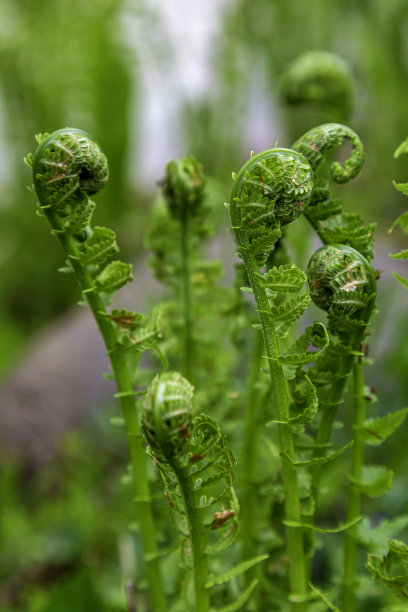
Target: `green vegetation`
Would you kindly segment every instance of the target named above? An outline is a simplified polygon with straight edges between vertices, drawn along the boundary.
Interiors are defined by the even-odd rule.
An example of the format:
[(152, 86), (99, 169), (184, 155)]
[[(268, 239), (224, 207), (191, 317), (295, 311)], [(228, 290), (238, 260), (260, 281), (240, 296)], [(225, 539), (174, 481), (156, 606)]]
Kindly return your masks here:
[[(408, 611), (408, 529), (405, 443), (408, 409), (406, 307), (399, 319), (389, 304), (406, 298), (407, 274), (400, 267), (388, 285), (373, 258), (388, 226), (408, 234), (407, 212), (395, 213), (390, 203), (408, 193), (406, 182), (393, 181), (408, 149), (407, 139), (391, 154), (403, 134), (401, 94), (403, 35), (392, 28), (408, 18), (402, 2), (393, 2), (378, 19), (379, 3), (365, 9), (372, 29), (365, 31), (359, 7), (342, 8), (317, 0), (306, 10), (293, 0), (283, 6), (263, 0), (240, 0), (222, 15), (222, 40), (218, 40), (218, 85), (213, 95), (183, 104), (183, 146), (193, 153), (166, 163), (154, 202), (142, 184), (139, 194), (125, 184), (126, 154), (130, 138), (129, 106), (131, 69), (112, 29), (125, 9), (120, 1), (104, 0), (98, 28), (92, 6), (83, 11), (82, 43), (90, 54), (77, 76), (91, 79), (87, 130), (59, 127), (76, 115), (63, 113), (60, 104), (70, 105), (64, 85), (51, 105), (47, 83), (58, 80), (64, 61), (58, 55), (38, 91), (34, 69), (27, 81), (5, 61), (13, 43), (0, 49), (5, 91), (33, 95), (33, 112), (21, 117), (21, 131), (35, 131), (40, 121), (57, 130), (36, 135), (37, 147), (24, 158), (32, 173), (31, 198), (37, 200), (37, 222), (24, 197), (5, 221), (22, 240), (19, 249), (34, 271), (22, 292), (26, 270), (15, 260), (4, 275), (5, 292), (0, 302), (0, 335), (6, 345), (0, 363), (5, 373), (34, 331), (74, 300), (91, 312), (111, 366), (105, 377), (117, 388), (89, 426), (59, 435), (52, 460), (39, 468), (20, 452), (2, 451), (0, 541), (1, 611), (62, 612), (69, 610), (105, 612), (247, 612)], [(256, 118), (241, 111), (245, 93), (241, 76), (261, 60), (265, 100), (287, 127), (245, 162), (244, 147)], [(28, 41), (32, 35), (24, 20), (30, 18), (39, 30), (53, 19), (46, 0), (34, 11), (29, 6), (6, 10), (8, 24), (18, 24)], [(358, 63), (351, 45), (340, 58), (334, 51), (336, 36), (327, 25), (334, 19), (358, 34)], [(393, 95), (395, 114), (382, 138), (368, 122), (367, 114)], [(150, 260), (143, 281), (132, 265), (116, 258), (123, 238), (126, 260), (140, 255), (142, 237)], [(149, 312), (138, 312), (126, 287), (135, 286), (134, 295), (150, 293), (150, 276), (156, 283)], [(390, 268), (408, 259), (408, 249), (394, 232)], [(387, 40), (384, 55), (396, 61), (387, 75), (375, 45), (374, 32)], [(139, 4), (134, 14), (160, 31), (159, 17)], [(111, 108), (106, 83), (117, 89), (117, 104)], [(55, 28), (49, 42), (57, 45), (67, 30)], [(367, 55), (378, 61), (378, 75), (368, 69)], [(13, 313), (16, 296), (25, 293), (20, 312)], [(288, 33), (281, 52), (277, 41), (279, 29)], [(380, 93), (368, 102), (379, 78), (383, 79)], [(43, 121), (41, 98), (50, 106)], [(379, 200), (386, 197), (390, 205), (382, 212)], [(73, 10), (72, 27), (77, 31), (78, 13)], [(291, 21), (302, 23), (295, 37)], [(107, 65), (100, 61), (105, 40)], [(32, 55), (42, 59), (46, 45)]]

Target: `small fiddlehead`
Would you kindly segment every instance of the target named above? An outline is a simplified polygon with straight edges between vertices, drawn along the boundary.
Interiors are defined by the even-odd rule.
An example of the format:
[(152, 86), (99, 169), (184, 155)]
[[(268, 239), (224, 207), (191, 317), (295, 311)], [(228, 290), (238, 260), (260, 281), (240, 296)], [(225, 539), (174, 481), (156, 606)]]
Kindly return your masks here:
[[(238, 173), (233, 175), (234, 182), (232, 187), (229, 205), (232, 225), (239, 251), (238, 256), (243, 260), (251, 287), (249, 291), (254, 293), (271, 379), (271, 402), (278, 427), (281, 449), (287, 459), (282, 462), (282, 476), (285, 495), (285, 516), (287, 527), (287, 551), (291, 561), (289, 573), (292, 593), (301, 598), (307, 594), (303, 540), (299, 492), (295, 462), (295, 451), (292, 430), (291, 409), (283, 365), (298, 359), (294, 354), (282, 355), (279, 344), (279, 338), (286, 337), (292, 325), (304, 311), (309, 303), (308, 292), (299, 295), (306, 279), (304, 273), (294, 265), (286, 265), (268, 270), (263, 276), (258, 269), (264, 265), (281, 234), (281, 226), (293, 221), (306, 209), (312, 197), (313, 183), (313, 170), (302, 155), (287, 149), (272, 149), (251, 157)], [(304, 358), (308, 360), (310, 356), (305, 354), (300, 361)]]
[[(390, 232), (396, 227), (400, 227), (404, 233), (408, 235), (408, 211), (404, 211), (393, 223), (389, 231)], [(401, 143), (394, 153), (394, 157), (397, 158), (404, 153), (408, 153), (408, 139), (407, 139)], [(400, 192), (405, 195), (408, 195), (408, 182), (400, 183), (393, 181), (394, 187)], [(394, 259), (408, 259), (408, 249), (403, 249), (403, 250), (390, 256)], [(396, 279), (408, 290), (408, 279), (394, 271), (393, 274)]]
[(376, 289), (375, 273), (367, 260), (356, 250), (345, 245), (338, 245), (330, 244), (322, 247), (314, 253), (309, 262), (307, 272), (310, 295), (316, 305), (327, 312), (332, 332), (340, 336), (350, 336), (350, 330), (366, 326), (374, 304)]
[(292, 150), (275, 148), (265, 151), (251, 157), (238, 173), (233, 175), (234, 180), (230, 200), (230, 208), (232, 225), (240, 249), (247, 248), (254, 256), (259, 266), (264, 265), (268, 256), (281, 236), (281, 227), (295, 220), (306, 208), (311, 200), (313, 185), (313, 173), (308, 161)]
[(328, 123), (313, 128), (295, 142), (293, 148), (303, 154), (308, 160), (312, 166), (315, 174), (315, 187), (311, 204), (305, 213), (306, 217), (325, 244), (346, 244), (361, 252), (367, 259), (372, 259), (373, 253), (374, 232), (376, 227), (376, 223), (371, 223), (364, 227), (360, 214), (343, 212), (341, 199), (330, 199), (329, 194), (328, 181), (318, 176), (319, 167), (323, 160), (326, 153), (341, 146), (346, 140), (352, 144), (352, 152), (343, 164), (336, 161), (330, 163), (330, 174), (335, 183), (344, 183), (356, 177), (360, 172), (364, 163), (365, 155), (363, 145), (357, 134), (347, 126), (336, 123)]
[(186, 216), (193, 217), (199, 216), (202, 211), (205, 192), (205, 182), (202, 165), (194, 156), (188, 156), (179, 160), (172, 160), (166, 165), (165, 176), (162, 182), (163, 194), (168, 204), (171, 215), (175, 218), (181, 220)]
[(281, 81), (281, 92), (285, 102), (291, 106), (299, 106), (303, 110), (307, 107), (315, 107), (319, 112), (320, 116), (330, 115), (330, 120), (347, 120), (350, 114), (354, 87), (353, 77), (347, 63), (337, 55), (326, 51), (311, 51), (301, 55), (290, 64), (283, 75)]
[(108, 179), (109, 174), (107, 158), (97, 143), (81, 130), (68, 128), (64, 128), (56, 131), (51, 134), (44, 134), (38, 138), (39, 145), (34, 154), (26, 158), (32, 167), (34, 187), (40, 202), (40, 206), (43, 210), (50, 209), (59, 214), (62, 220), (68, 220), (64, 224), (72, 233), (76, 233), (88, 225), (94, 206), (89, 196), (96, 194), (104, 185)]
[[(194, 585), (194, 609), (198, 612), (209, 612), (209, 590), (215, 581), (208, 572), (208, 555), (226, 548), (236, 538), (238, 506), (232, 487), (235, 460), (225, 437), (216, 423), (204, 414), (193, 417), (193, 386), (177, 372), (165, 372), (155, 377), (148, 389), (142, 413), (142, 427), (152, 455), (164, 481), (166, 494), (174, 521), (183, 539), (188, 539), (190, 554), (184, 555), (185, 567), (192, 572)], [(263, 559), (259, 558), (225, 572), (225, 580), (218, 576), (216, 581), (219, 585)], [(191, 611), (192, 601), (185, 603)]]

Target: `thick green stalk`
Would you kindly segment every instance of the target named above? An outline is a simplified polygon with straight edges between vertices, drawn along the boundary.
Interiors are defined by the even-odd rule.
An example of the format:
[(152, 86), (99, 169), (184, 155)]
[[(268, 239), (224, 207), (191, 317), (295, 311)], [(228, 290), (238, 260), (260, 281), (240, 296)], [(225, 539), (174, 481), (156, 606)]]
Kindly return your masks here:
[[(283, 458), (282, 465), (282, 476), (285, 495), (285, 520), (290, 523), (301, 523), (301, 515), (298, 485), (296, 470), (292, 463), (296, 460), (291, 426), (287, 423), (290, 418), (289, 400), (287, 385), (282, 366), (278, 362), (280, 351), (274, 325), (272, 320), (269, 302), (264, 288), (260, 282), (258, 268), (254, 259), (248, 249), (248, 243), (245, 235), (241, 235), (239, 244), (241, 254), (254, 295), (261, 325), (272, 384), (272, 398), (276, 420), (281, 421), (278, 425), (280, 450), (288, 459)], [(306, 565), (305, 560), (302, 529), (298, 527), (286, 526), (287, 550), (289, 558), (289, 573), (291, 593), (294, 601), (298, 598), (302, 600), (307, 593)], [(294, 604), (294, 611), (307, 610), (307, 603)]]
[(198, 504), (198, 494), (192, 487), (191, 479), (188, 478), (186, 473), (177, 462), (167, 457), (168, 461), (176, 475), (182, 494), (189, 528), (190, 541), (193, 563), (193, 577), (195, 597), (195, 603), (194, 612), (210, 612), (210, 604), (209, 591), (205, 586), (208, 579), (208, 557), (205, 551), (207, 544), (206, 536), (203, 524), (203, 519)]
[[(242, 474), (243, 486), (242, 497), (240, 501), (240, 529), (242, 536), (242, 559), (250, 559), (257, 555), (256, 537), (259, 527), (257, 518), (259, 501), (257, 483), (259, 479), (258, 468), (258, 453), (259, 445), (258, 424), (260, 400), (259, 385), (264, 347), (262, 334), (258, 329), (255, 333), (255, 341), (249, 383), (249, 392), (246, 405), (244, 439), (242, 459)], [(246, 572), (247, 582), (250, 583), (260, 568), (256, 566)]]
[[(353, 411), (354, 444), (352, 452), (351, 469), (350, 473), (353, 480), (349, 483), (346, 518), (347, 522), (355, 520), (361, 515), (361, 493), (358, 485), (354, 483), (361, 481), (364, 461), (364, 448), (365, 444), (361, 434), (365, 419), (364, 381), (363, 374), (363, 366), (360, 360), (355, 363), (353, 373), (354, 377), (353, 388), (354, 392)], [(355, 598), (356, 573), (357, 569), (357, 549), (356, 532), (357, 526), (355, 525), (348, 529), (345, 535), (344, 570), (343, 585), (343, 612), (354, 612), (356, 603)]]
[(191, 279), (189, 245), (189, 224), (188, 211), (185, 207), (181, 219), (181, 301), (183, 317), (183, 344), (182, 367), (182, 373), (189, 381), (194, 382), (193, 369), (193, 350), (192, 327), (192, 310), (191, 287)]
[(164, 590), (161, 575), (149, 487), (146, 470), (146, 455), (142, 441), (138, 412), (136, 407), (134, 393), (128, 371), (123, 354), (116, 350), (117, 338), (116, 333), (111, 323), (106, 316), (106, 309), (98, 293), (94, 287), (94, 283), (85, 267), (80, 263), (78, 248), (73, 238), (62, 230), (62, 225), (58, 217), (51, 208), (43, 208), (44, 212), (49, 220), (71, 264), (84, 297), (88, 303), (104, 341), (111, 363), (118, 391), (117, 396), (119, 400), (124, 421), (129, 450), (133, 479), (135, 498), (136, 512), (144, 554), (152, 604), (154, 612), (163, 612), (167, 610)]

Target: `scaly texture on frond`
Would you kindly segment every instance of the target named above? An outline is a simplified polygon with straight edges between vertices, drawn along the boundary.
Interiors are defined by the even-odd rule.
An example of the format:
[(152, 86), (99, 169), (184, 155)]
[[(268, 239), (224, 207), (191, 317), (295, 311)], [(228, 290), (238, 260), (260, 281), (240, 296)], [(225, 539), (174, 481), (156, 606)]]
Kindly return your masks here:
[(328, 314), (329, 324), (334, 334), (345, 338), (354, 327), (366, 326), (374, 305), (376, 286), (375, 273), (368, 262), (359, 252), (352, 248), (344, 245), (325, 245), (315, 252), (308, 265), (308, 279), (311, 297), (314, 302)]
[[(264, 151), (251, 157), (243, 166), (237, 175), (233, 174), (234, 182), (231, 192), (230, 201), (231, 218), (234, 232), (240, 245), (239, 233), (245, 234), (250, 249), (259, 265), (264, 265), (266, 259), (280, 236), (280, 227), (291, 222), (299, 216), (309, 204), (312, 195), (313, 183), (313, 172), (307, 161), (299, 154), (288, 149), (281, 149), (277, 148)], [(260, 246), (262, 236), (264, 244)]]
[(88, 197), (96, 193), (105, 185), (109, 175), (107, 160), (99, 145), (87, 134), (81, 130), (70, 128), (64, 128), (37, 138), (38, 146), (34, 153), (27, 156), (26, 163), (32, 168), (34, 191), (38, 198), (39, 211), (46, 216), (52, 225), (53, 231), (59, 238), (65, 251), (70, 253), (66, 264), (81, 276), (78, 266), (85, 267), (87, 272), (94, 282), (96, 289), (105, 295), (104, 300), (108, 304), (113, 293), (132, 279), (131, 266), (119, 261), (111, 262), (102, 270), (101, 265), (118, 251), (115, 234), (111, 229), (100, 227), (91, 228), (92, 214), (96, 204)]

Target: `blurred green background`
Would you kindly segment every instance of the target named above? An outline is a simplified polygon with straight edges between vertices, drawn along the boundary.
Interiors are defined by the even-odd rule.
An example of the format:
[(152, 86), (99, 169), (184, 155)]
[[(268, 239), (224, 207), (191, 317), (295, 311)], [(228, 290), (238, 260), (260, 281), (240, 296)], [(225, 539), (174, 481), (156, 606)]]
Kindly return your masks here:
[[(365, 144), (367, 159), (363, 175), (340, 191), (347, 211), (357, 210), (367, 222), (378, 221), (376, 266), (386, 270), (380, 285), (378, 328), (372, 344), (378, 360), (371, 373), (380, 394), (384, 393), (391, 408), (406, 405), (408, 396), (408, 322), (404, 292), (392, 283), (387, 251), (398, 250), (400, 237), (396, 232), (391, 246), (386, 229), (405, 206), (402, 196), (392, 189), (391, 180), (407, 181), (407, 159), (393, 160), (393, 151), (408, 134), (408, 2), (404, 0), (363, 0), (359, 2), (326, 0), (207, 0), (193, 3), (186, 0), (57, 0), (0, 0), (0, 375), (5, 385), (34, 341), (40, 343), (45, 326), (72, 308), (79, 296), (71, 278), (56, 272), (63, 259), (57, 243), (49, 238), (48, 226), (36, 219), (34, 198), (26, 189), (32, 178), (21, 160), (35, 145), (34, 134), (73, 125), (89, 132), (101, 143), (110, 161), (111, 179), (97, 199), (96, 223), (116, 229), (123, 258), (138, 260), (152, 202), (167, 159), (193, 153), (203, 162), (206, 173), (218, 181), (225, 201), (228, 197), (231, 171), (239, 168), (250, 152), (278, 145), (286, 147), (310, 127), (326, 121), (345, 121), (359, 134)], [(37, 471), (19, 448), (4, 458), (0, 487), (2, 497), (0, 579), (4, 586), (0, 598), (1, 611), (124, 610), (118, 546), (132, 516), (119, 480), (126, 454), (121, 438), (95, 418), (85, 432), (62, 436), (58, 456)], [(344, 88), (327, 97), (327, 72), (311, 86), (309, 100), (298, 100), (290, 87), (291, 64), (302, 54), (315, 51), (334, 52), (345, 65)], [(387, 460), (401, 475), (408, 466), (396, 443)], [(407, 494), (398, 503), (406, 512)]]

